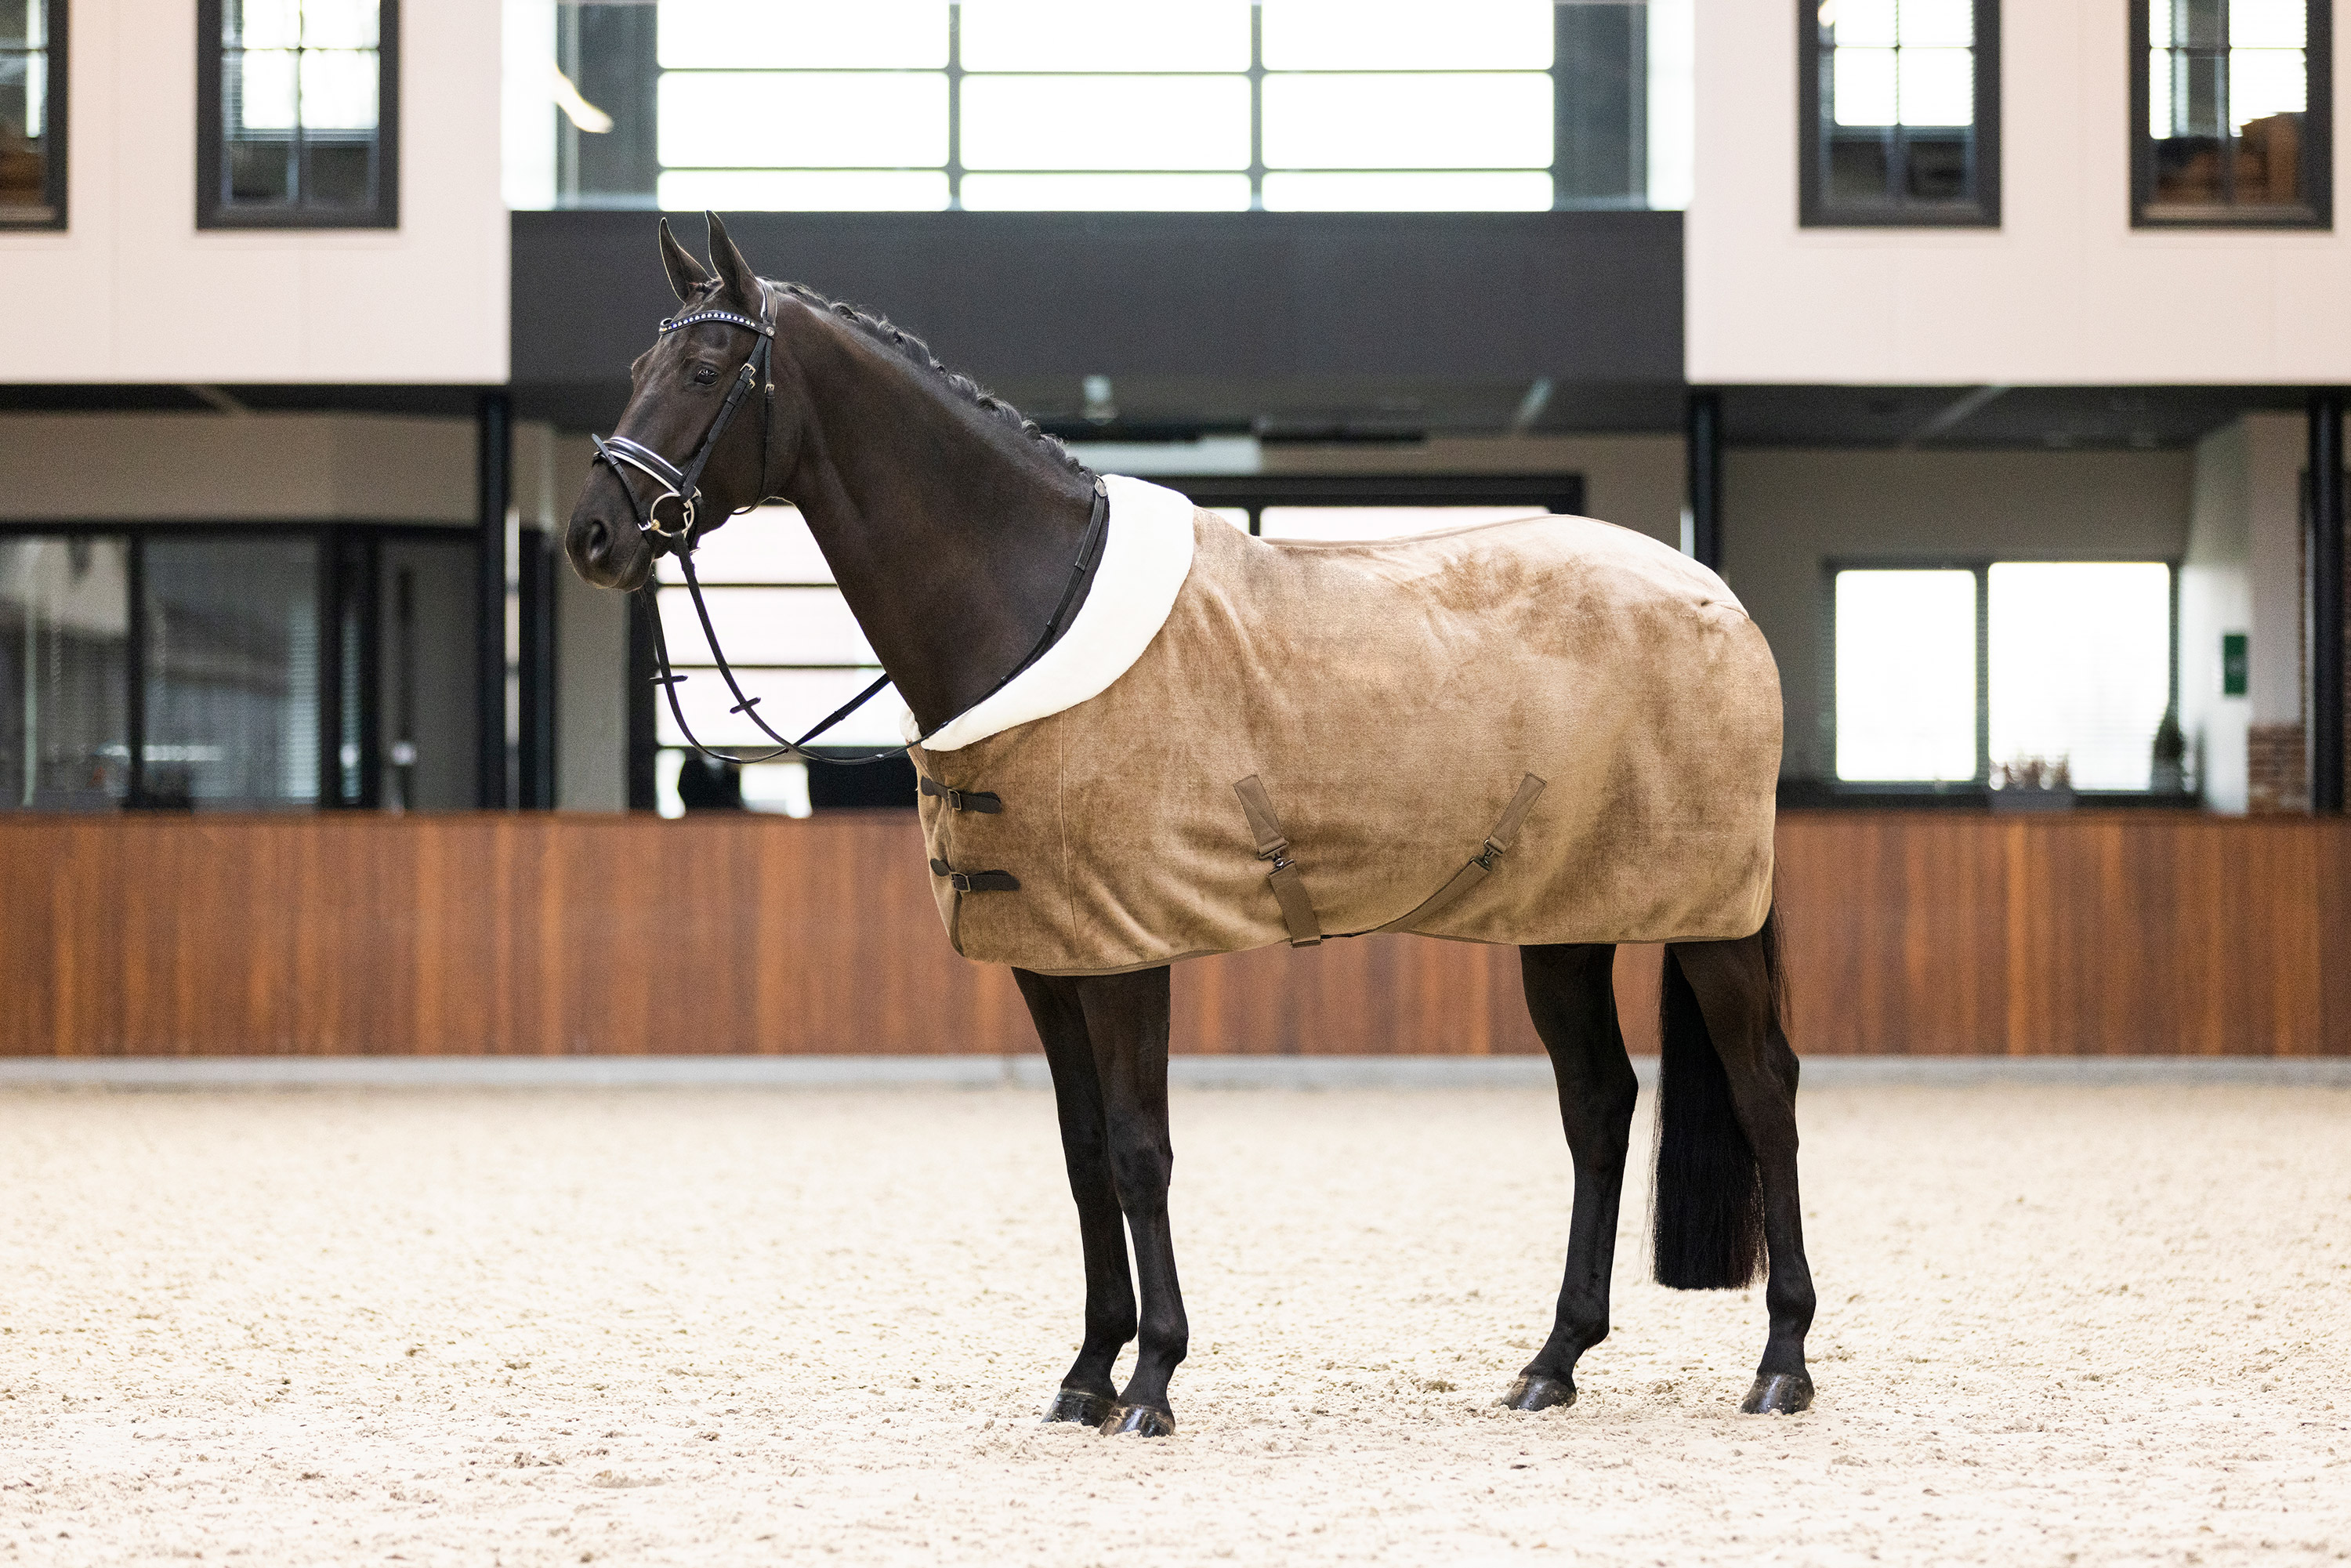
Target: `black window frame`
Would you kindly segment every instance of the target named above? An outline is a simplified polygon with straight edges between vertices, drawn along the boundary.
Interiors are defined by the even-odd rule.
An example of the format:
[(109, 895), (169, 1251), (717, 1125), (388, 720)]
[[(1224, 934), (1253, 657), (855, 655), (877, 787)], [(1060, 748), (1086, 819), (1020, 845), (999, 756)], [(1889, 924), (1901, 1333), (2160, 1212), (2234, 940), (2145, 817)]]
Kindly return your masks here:
[(70, 0), (34, 0), (43, 5), (47, 57), (43, 140), (45, 143), (44, 206), (35, 215), (15, 216), (7, 207), (0, 206), (0, 233), (60, 231), (68, 228), (68, 158), (70, 120), (68, 110), (68, 47)]
[[(2156, 562), (2167, 567), (2168, 580), (2168, 712), (2176, 716), (2180, 706), (2182, 556), (2117, 557), (2006, 551), (1949, 555), (1897, 552), (1830, 555), (1823, 559), (1818, 611), (1819, 643), (1817, 727), (1825, 746), (1820, 760), (1820, 782), (1828, 801), (1917, 803), (1945, 799), (1981, 805), (1991, 796), (1990, 570), (2000, 564)], [(1835, 771), (1838, 724), (1836, 580), (1844, 570), (1970, 571), (1975, 580), (1974, 636), (1976, 768), (1967, 780), (1844, 780)], [(2145, 789), (2075, 789), (2076, 798), (2100, 805), (2172, 805), (2181, 803), (2183, 795), (2150, 787)], [(2203, 780), (2184, 798), (2200, 800)]]
[(224, 199), (225, 131), (223, 99), (224, 0), (196, 0), (197, 52), (196, 225), (200, 230), (299, 229), (327, 230), (395, 229), (399, 226), (400, 69), (401, 0), (379, 0), (378, 112), (375, 138), (376, 201), (368, 207), (311, 207), (299, 204), (231, 204)]
[(1822, 87), (1827, 52), (1820, 41), (1819, 0), (1797, 0), (1799, 156), (1799, 225), (1805, 228), (1881, 227), (2000, 227), (2001, 223), (2001, 50), (2000, 0), (1974, 0), (1974, 96), (1973, 162), (1976, 193), (1970, 201), (1948, 203), (1889, 199), (1882, 206), (1832, 203), (1825, 189), (1824, 164), (1828, 148)]
[(2199, 207), (2175, 216), (2153, 208), (2156, 180), (2156, 140), (2149, 131), (2150, 108), (2148, 0), (2129, 0), (2129, 137), (2130, 163), (2129, 219), (2134, 229), (2269, 229), (2329, 231), (2333, 226), (2333, 103), (2331, 0), (2304, 0), (2308, 23), (2304, 47), (2306, 92), (2300, 164), (2305, 211), (2300, 215), (2272, 206), (2250, 207), (2235, 214), (2226, 208)]

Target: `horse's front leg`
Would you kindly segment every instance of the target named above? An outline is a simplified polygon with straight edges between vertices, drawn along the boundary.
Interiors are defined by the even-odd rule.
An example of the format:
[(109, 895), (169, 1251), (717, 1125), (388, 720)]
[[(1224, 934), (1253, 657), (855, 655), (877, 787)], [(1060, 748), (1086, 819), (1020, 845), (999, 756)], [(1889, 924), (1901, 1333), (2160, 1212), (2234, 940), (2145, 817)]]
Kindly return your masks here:
[(1167, 1207), (1172, 1160), (1166, 1092), (1170, 1009), (1170, 972), (1164, 967), (1124, 975), (1081, 978), (1076, 984), (1105, 1115), (1111, 1176), (1131, 1236), (1142, 1292), (1136, 1364), (1122, 1399), (1123, 1412), (1104, 1431), (1155, 1436), (1172, 1434), (1175, 1423), (1166, 1391), (1169, 1379), (1187, 1353), (1188, 1327), (1178, 1284)]
[(1051, 1071), (1069, 1180), (1079, 1215), (1086, 1279), (1083, 1343), (1043, 1418), (1048, 1422), (1081, 1422), (1097, 1427), (1118, 1415), (1118, 1402), (1112, 1374), (1121, 1349), (1135, 1334), (1137, 1313), (1121, 1210), (1109, 1154), (1107, 1120), (1096, 1064), (1075, 979), (1045, 977), (1016, 968), (1015, 977), (1029, 1009)]
[(1609, 1300), (1623, 1181), (1637, 1086), (1620, 1029), (1613, 989), (1613, 945), (1527, 946), (1520, 949), (1525, 995), (1531, 1019), (1553, 1065), (1561, 1114), (1575, 1172), (1570, 1239), (1552, 1332), (1502, 1400), (1510, 1408), (1531, 1411), (1573, 1404), (1576, 1396), (1573, 1373), (1579, 1355), (1606, 1337), (1609, 1330)]

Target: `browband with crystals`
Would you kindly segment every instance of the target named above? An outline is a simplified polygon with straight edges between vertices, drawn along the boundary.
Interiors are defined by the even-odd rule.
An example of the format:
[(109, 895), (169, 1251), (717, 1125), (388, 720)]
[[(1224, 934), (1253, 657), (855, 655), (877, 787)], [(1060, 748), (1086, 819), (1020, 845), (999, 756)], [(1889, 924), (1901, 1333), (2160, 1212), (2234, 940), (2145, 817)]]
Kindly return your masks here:
[(740, 326), (753, 330), (767, 338), (773, 338), (775, 329), (772, 323), (729, 311), (711, 309), (663, 319), (659, 324), (659, 331), (662, 335), (699, 322), (716, 321)]

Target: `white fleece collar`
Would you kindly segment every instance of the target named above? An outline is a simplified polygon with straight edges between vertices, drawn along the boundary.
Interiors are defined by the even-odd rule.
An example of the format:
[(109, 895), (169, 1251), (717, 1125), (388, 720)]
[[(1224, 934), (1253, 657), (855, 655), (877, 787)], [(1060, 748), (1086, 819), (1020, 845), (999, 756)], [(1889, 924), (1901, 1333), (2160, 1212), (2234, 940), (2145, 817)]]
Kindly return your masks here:
[(1194, 551), (1193, 502), (1177, 492), (1125, 476), (1104, 476), (1109, 508), (1102, 559), (1085, 599), (1064, 635), (1008, 684), (925, 739), (910, 710), (902, 716), (901, 732), (910, 745), (919, 740), (927, 751), (954, 751), (1018, 726), (1057, 714), (1097, 695), (1134, 665), (1164, 623), (1188, 573)]

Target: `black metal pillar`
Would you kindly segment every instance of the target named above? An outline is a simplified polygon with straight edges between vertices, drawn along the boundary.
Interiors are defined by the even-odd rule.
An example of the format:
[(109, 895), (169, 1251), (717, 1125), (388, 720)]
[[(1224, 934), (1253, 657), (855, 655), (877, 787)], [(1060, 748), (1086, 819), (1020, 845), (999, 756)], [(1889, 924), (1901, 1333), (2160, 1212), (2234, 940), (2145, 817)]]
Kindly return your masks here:
[(632, 593), (628, 612), (626, 743), (626, 805), (633, 812), (657, 810), (657, 754), (658, 748), (656, 663), (646, 600), (652, 590)]
[(511, 495), (512, 449), (511, 409), (508, 396), (502, 390), (483, 392), (477, 409), (477, 495), (475, 672), (477, 777), (476, 805), (485, 810), (503, 809), (509, 804), (507, 708), (507, 521)]
[(524, 809), (550, 810), (557, 806), (556, 705), (557, 644), (556, 636), (557, 554), (545, 530), (536, 528), (520, 530), (520, 726), (518, 802)]
[(2345, 504), (2343, 430), (2344, 397), (2340, 389), (2314, 391), (2309, 399), (2307, 459), (2311, 516), (2309, 604), (2311, 634), (2311, 685), (2309, 781), (2312, 810), (2320, 814), (2342, 814), (2345, 806), (2346, 662)]
[(1719, 393), (1693, 390), (1688, 398), (1686, 421), (1687, 501), (1690, 518), (1688, 549), (1693, 559), (1719, 572), (1722, 570), (1721, 529), (1722, 490), (1721, 464), (1721, 410)]

